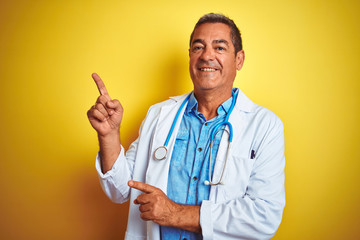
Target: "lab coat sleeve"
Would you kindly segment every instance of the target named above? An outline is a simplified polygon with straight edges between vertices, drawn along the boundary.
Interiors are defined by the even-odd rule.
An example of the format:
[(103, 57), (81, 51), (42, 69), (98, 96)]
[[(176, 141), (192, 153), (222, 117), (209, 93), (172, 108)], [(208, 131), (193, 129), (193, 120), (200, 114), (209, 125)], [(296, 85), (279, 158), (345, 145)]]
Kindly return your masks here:
[(102, 173), (99, 153), (97, 154), (95, 166), (99, 176), (100, 184), (102, 188), (105, 193), (113, 202), (117, 203), (121, 203), (126, 202), (129, 198), (130, 188), (128, 185), (128, 181), (133, 179), (133, 174), (136, 152), (137, 147), (139, 138), (132, 143), (125, 155), (125, 149), (121, 145), (121, 150), (119, 155), (113, 166), (110, 170), (105, 173)]
[(129, 168), (126, 163), (126, 158), (124, 155), (124, 149), (121, 145), (121, 151), (119, 155), (112, 168), (108, 171), (106, 173), (102, 173), (99, 153), (97, 154), (95, 166), (99, 176), (100, 184), (102, 188), (105, 193), (113, 202), (118, 203), (122, 203), (128, 201), (129, 192), (129, 188), (126, 183), (130, 180), (130, 172)]
[(257, 154), (246, 191), (243, 196), (220, 203), (215, 203), (211, 201), (203, 201), (200, 214), (200, 224), (202, 228), (202, 232), (204, 240), (215, 239), (269, 239), (274, 235), (280, 224), (285, 203), (284, 176), (285, 159), (284, 154), (284, 134), (282, 122), (276, 116), (274, 123), (266, 129), (262, 137), (262, 141), (257, 151)]

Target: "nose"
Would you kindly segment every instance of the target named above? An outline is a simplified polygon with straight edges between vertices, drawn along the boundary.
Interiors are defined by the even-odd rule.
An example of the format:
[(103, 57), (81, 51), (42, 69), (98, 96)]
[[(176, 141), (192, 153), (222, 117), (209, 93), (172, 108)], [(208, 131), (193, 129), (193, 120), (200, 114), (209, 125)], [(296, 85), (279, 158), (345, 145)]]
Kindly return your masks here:
[(206, 61), (213, 60), (215, 59), (215, 55), (213, 49), (207, 47), (205, 48), (204, 49), (200, 57), (201, 57), (202, 60)]

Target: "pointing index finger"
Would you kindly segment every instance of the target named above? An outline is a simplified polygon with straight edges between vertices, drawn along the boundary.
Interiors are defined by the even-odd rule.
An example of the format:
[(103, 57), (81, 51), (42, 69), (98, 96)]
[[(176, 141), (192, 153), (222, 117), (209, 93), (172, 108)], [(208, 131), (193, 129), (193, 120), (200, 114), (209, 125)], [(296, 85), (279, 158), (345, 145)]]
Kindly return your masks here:
[(145, 193), (150, 193), (157, 189), (157, 188), (151, 185), (144, 183), (131, 180), (131, 181), (128, 182), (128, 185), (131, 187), (141, 191)]
[(105, 85), (102, 80), (98, 75), (99, 74), (94, 73), (93, 72), (92, 77), (94, 80), (96, 84), (100, 94), (103, 95), (109, 96), (109, 95), (105, 86)]

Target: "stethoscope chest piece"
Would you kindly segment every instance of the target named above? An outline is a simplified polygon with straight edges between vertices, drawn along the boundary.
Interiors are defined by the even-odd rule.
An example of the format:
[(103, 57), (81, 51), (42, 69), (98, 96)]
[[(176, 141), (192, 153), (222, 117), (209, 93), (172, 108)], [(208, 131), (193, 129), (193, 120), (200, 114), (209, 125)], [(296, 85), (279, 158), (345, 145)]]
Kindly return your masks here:
[(161, 146), (157, 148), (154, 152), (154, 158), (157, 160), (163, 160), (166, 158), (167, 152), (167, 148), (165, 146)]

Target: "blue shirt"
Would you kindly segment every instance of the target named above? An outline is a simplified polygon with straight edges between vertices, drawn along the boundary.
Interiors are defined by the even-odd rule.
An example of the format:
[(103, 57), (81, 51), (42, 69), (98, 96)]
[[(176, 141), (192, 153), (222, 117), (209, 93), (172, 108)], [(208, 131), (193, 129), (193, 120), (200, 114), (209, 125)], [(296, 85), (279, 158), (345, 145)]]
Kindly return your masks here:
[[(210, 185), (205, 185), (204, 181), (209, 180), (211, 176), (209, 178), (210, 135), (213, 128), (220, 123), (224, 121), (232, 103), (232, 97), (219, 106), (217, 110), (218, 116), (212, 119), (207, 121), (203, 115), (197, 111), (198, 103), (193, 93), (192, 93), (184, 113), (177, 136), (170, 164), (167, 189), (167, 196), (176, 203), (191, 205), (201, 205), (202, 201), (209, 199)], [(165, 240), (180, 239), (185, 239), (189, 240), (198, 239), (202, 239), (202, 235), (176, 228), (161, 226), (161, 239)], [(214, 143), (212, 151), (211, 169), (214, 169), (216, 155), (223, 132), (219, 130), (214, 139)], [(234, 89), (234, 95), (236, 99), (238, 93), (238, 89)]]

